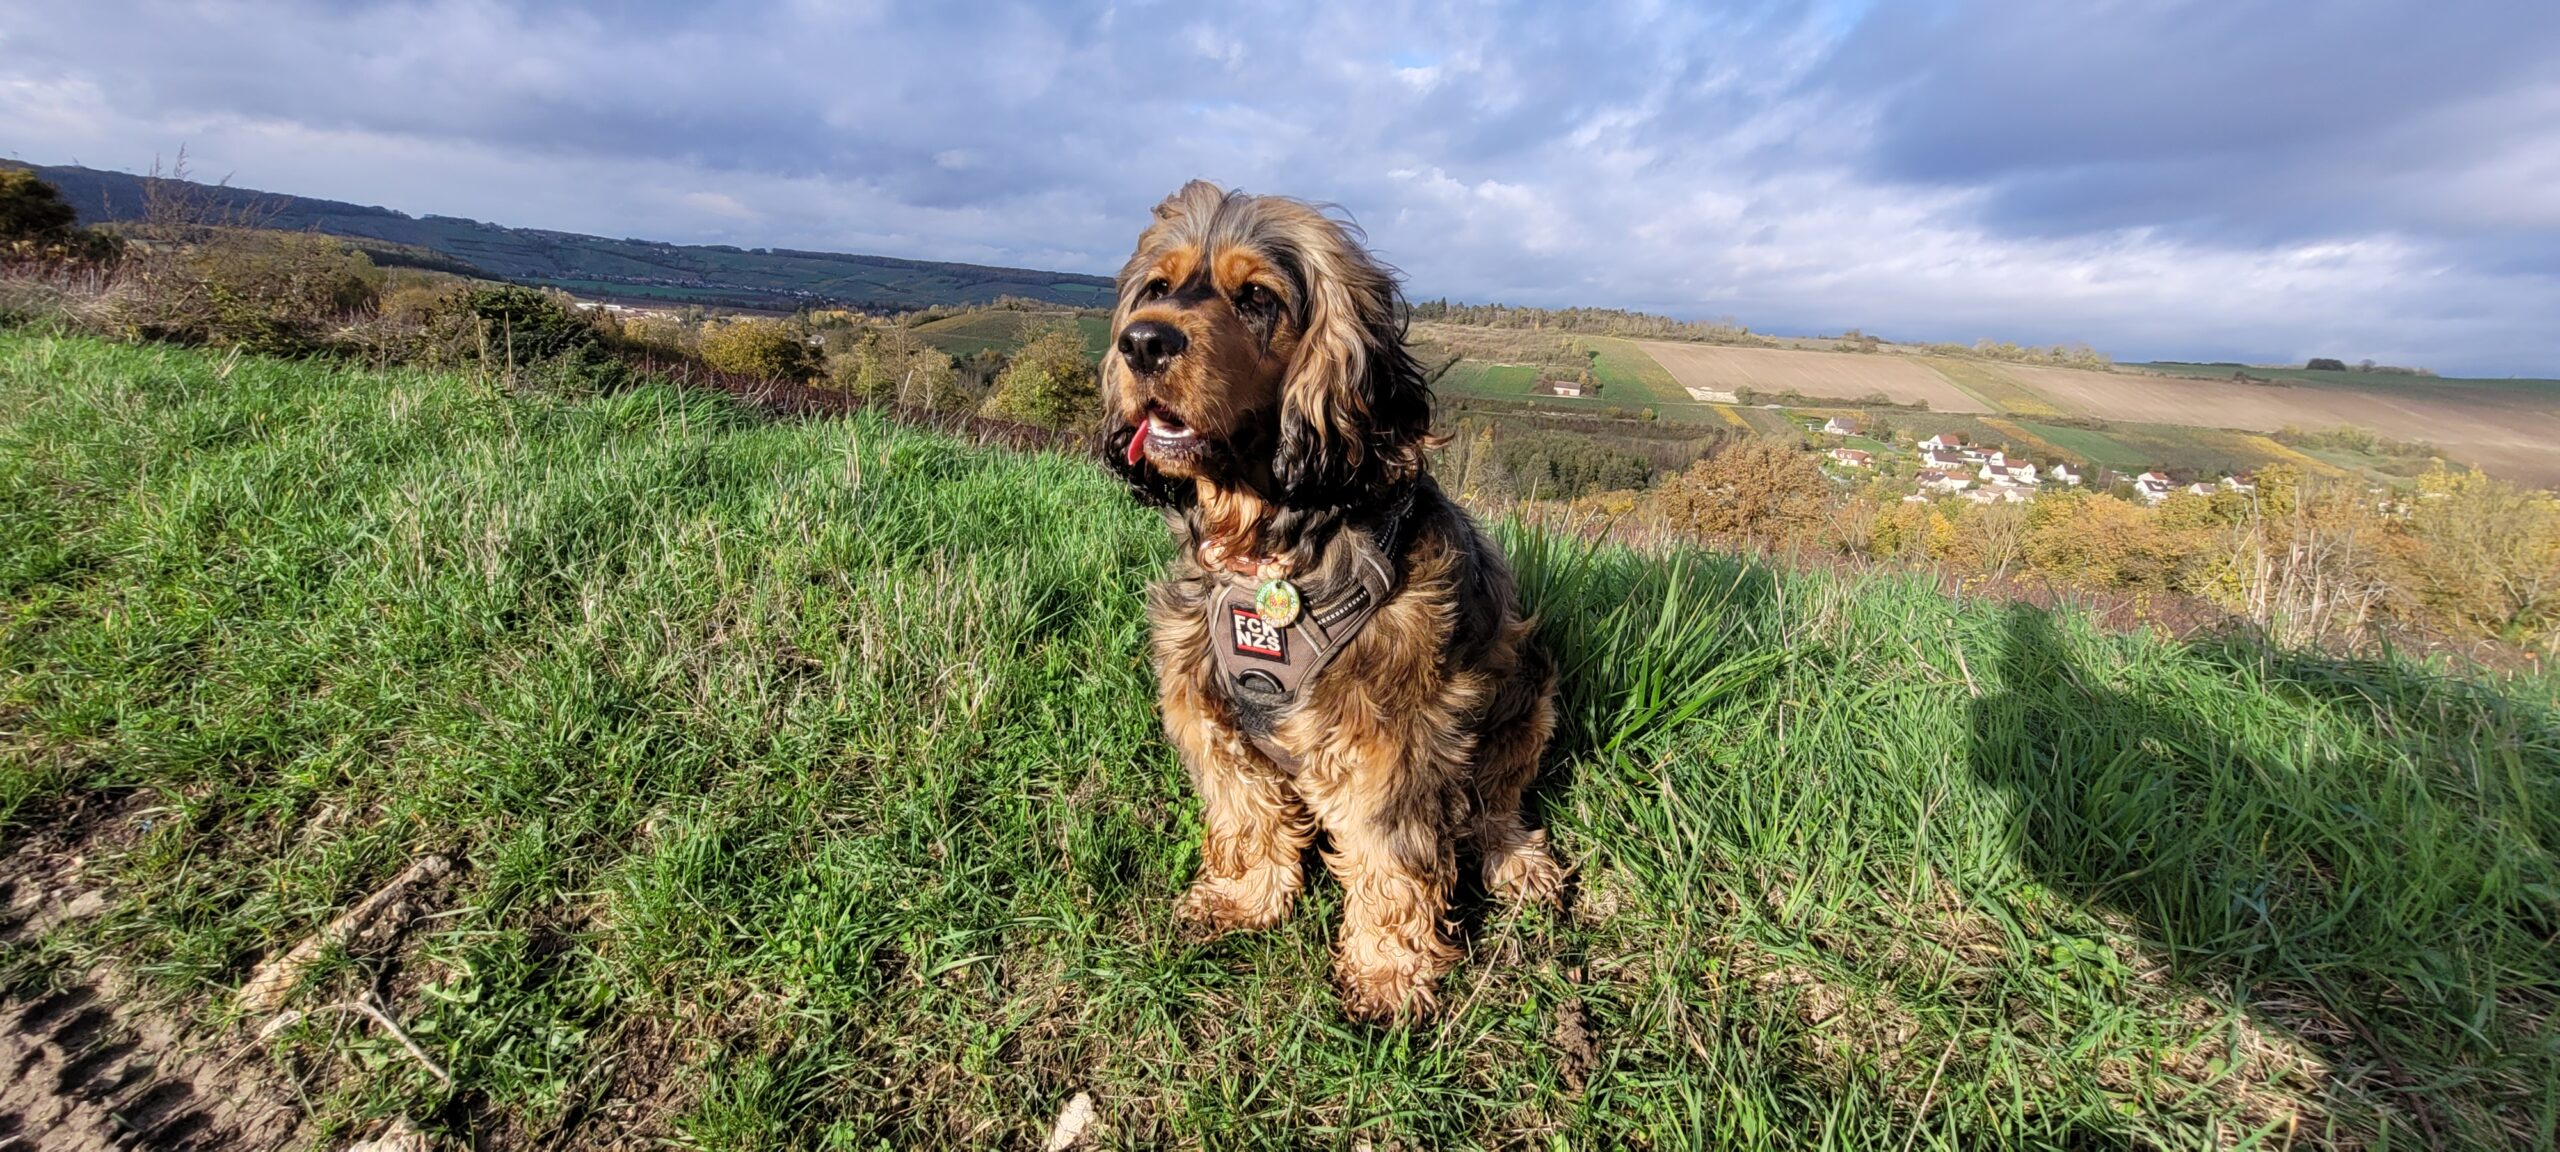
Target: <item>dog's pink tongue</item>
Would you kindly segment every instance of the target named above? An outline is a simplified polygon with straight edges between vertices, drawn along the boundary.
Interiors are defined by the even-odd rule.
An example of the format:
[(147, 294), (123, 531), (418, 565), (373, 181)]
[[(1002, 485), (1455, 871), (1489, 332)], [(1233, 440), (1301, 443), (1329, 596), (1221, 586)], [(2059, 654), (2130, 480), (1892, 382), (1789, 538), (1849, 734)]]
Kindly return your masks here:
[(1143, 455), (1146, 431), (1143, 426), (1134, 430), (1126, 451), (1126, 462), (1132, 466), (1139, 464)]

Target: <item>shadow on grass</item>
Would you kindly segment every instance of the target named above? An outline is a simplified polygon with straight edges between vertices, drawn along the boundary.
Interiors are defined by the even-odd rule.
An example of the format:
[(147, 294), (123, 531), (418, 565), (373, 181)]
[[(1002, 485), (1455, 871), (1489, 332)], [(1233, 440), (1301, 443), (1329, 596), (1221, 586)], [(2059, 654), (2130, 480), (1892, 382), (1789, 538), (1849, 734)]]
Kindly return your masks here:
[(2241, 639), (2191, 649), (2194, 658), (2120, 674), (2077, 664), (2045, 611), (2008, 610), (1998, 684), (1971, 705), (1970, 768), (2016, 801), (2013, 836), (2024, 863), (2051, 888), (2130, 919), (2180, 983), (2234, 1003), (2317, 1059), (2323, 1106), (2349, 1143), (2373, 1136), (2430, 1147), (2553, 1147), (2559, 1102), (2560, 888), (2551, 863), (2560, 847), (2560, 732), (2547, 708), (2392, 663), (2283, 654)]

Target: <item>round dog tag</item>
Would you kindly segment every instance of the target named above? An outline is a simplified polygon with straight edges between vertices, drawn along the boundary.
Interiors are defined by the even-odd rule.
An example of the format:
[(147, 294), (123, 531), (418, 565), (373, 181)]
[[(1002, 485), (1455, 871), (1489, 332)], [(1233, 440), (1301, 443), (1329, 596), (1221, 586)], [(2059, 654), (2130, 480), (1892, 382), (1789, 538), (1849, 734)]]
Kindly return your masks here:
[(1255, 597), (1257, 611), (1265, 622), (1275, 627), (1287, 627), (1299, 617), (1302, 607), (1300, 595), (1294, 584), (1285, 579), (1272, 579), (1260, 584)]

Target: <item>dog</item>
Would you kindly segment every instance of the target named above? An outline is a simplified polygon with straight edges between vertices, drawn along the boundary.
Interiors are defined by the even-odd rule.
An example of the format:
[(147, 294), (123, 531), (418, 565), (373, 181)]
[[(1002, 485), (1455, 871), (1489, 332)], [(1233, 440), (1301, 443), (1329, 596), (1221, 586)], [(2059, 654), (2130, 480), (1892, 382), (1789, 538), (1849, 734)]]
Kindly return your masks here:
[(1334, 975), (1346, 1012), (1357, 1019), (1414, 1018), (1435, 1008), (1435, 985), (1459, 958), (1449, 911), (1462, 847), (1478, 862), (1485, 888), (1507, 903), (1555, 904), (1565, 872), (1520, 809), (1554, 725), (1555, 666), (1533, 643), (1506, 560), (1428, 474), (1430, 387), (1407, 347), (1400, 286), (1353, 226), (1304, 201), (1232, 192), (1195, 180), (1159, 204), (1118, 280), (1112, 344), (1103, 361), (1103, 457), (1141, 500), (1162, 510), (1179, 544), (1178, 557), (1147, 597), (1163, 724), (1204, 807), (1201, 865), (1176, 914), (1205, 934), (1270, 927), (1285, 918), (1304, 883), (1301, 853), (1323, 833), (1323, 862), (1344, 887), (1344, 918), (1334, 946)]

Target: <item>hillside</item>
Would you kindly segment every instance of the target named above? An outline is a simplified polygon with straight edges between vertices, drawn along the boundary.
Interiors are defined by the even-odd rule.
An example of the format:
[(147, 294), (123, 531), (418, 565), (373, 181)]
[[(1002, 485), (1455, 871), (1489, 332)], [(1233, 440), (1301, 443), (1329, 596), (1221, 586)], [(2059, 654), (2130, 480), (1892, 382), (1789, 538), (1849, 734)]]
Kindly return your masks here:
[[(1610, 337), (1425, 323), (1415, 325), (1416, 339), (1466, 356), (1441, 382), (1445, 390), (1513, 400), (1530, 399), (1541, 371), (1590, 353), (1601, 390), (1594, 396), (1536, 399), (1557, 409), (1648, 408), (1664, 419), (1785, 434), (1825, 416), (1869, 408), (1868, 422), (1889, 421), (1915, 438), (1935, 432), (1962, 433), (1977, 443), (2003, 444), (2041, 460), (2136, 472), (2160, 467), (2188, 479), (2208, 479), (2302, 458), (2265, 435), (2286, 429), (2317, 432), (2346, 427), (2425, 447), (2404, 460), (2334, 457), (2323, 464), (2383, 480), (2436, 454), (2533, 486), (2560, 486), (2560, 381), (2484, 380), (2251, 368), (2264, 382), (2233, 382), (2227, 366), (2215, 377), (2144, 368), (2106, 371), (1897, 350), (1857, 352)], [(1777, 414), (1759, 406), (1781, 399), (1793, 410)]]
[[(264, 1079), (336, 1147), (398, 1115), (483, 1147), (600, 1147), (667, 1139), (707, 1147), (1036, 1146), (1067, 1099), (1089, 1092), (1111, 1146), (1972, 1147), (2529, 1146), (2552, 1139), (2560, 1000), (2560, 684), (2096, 631), (2078, 615), (1944, 597), (1926, 579), (1793, 574), (1706, 552), (1657, 557), (1514, 530), (1502, 534), (1566, 675), (1564, 731), (1534, 799), (1578, 873), (1568, 915), (1466, 913), (1470, 959), (1443, 990), (1446, 1017), (1406, 1031), (1345, 1026), (1324, 980), (1337, 888), (1322, 880), (1286, 926), (1205, 945), (1183, 941), (1169, 913), (1194, 862), (1195, 808), (1154, 715), (1139, 592), (1168, 554), (1162, 527), (1085, 459), (975, 448), (878, 421), (772, 423), (712, 395), (649, 385), (580, 401), (444, 375), (65, 339), (0, 331), (0, 830), (0, 1032), (47, 1035), (118, 1012), (173, 1011), (241, 1083), (152, 1096), (150, 1130), (229, 1131), (204, 1099)], [(286, 1019), (236, 1010), (232, 989), (427, 852), (457, 865), (311, 967)], [(99, 1048), (65, 1084), (128, 1092), (132, 1046)], [(347, 1003), (398, 1023), (416, 1055)]]
[[(1108, 303), (1112, 283), (1108, 277), (839, 253), (672, 244), (500, 226), (457, 217), (409, 215), (389, 209), (244, 189), (185, 183), (186, 193), (223, 215), (281, 229), (314, 231), (439, 254), (489, 277), (559, 287), (590, 298), (787, 311), (810, 305), (901, 311), (938, 304), (987, 303), (1008, 295), (1073, 306)], [(137, 219), (145, 202), (145, 179), (130, 174), (68, 166), (35, 168), (81, 212), (83, 223)], [(418, 263), (415, 254), (376, 250), (389, 263)]]

